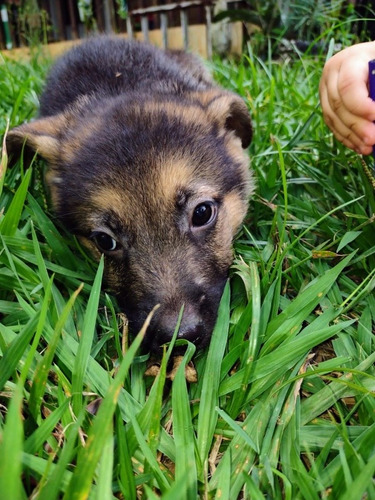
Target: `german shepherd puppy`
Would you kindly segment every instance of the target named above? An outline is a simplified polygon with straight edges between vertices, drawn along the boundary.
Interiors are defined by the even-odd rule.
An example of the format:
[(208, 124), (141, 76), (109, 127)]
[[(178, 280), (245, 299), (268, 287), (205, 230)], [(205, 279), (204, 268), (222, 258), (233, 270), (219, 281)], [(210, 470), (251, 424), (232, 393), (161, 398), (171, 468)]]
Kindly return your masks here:
[(7, 142), (10, 151), (21, 150), (24, 144), (31, 152), (37, 151), (48, 163), (47, 181), (56, 215), (73, 234), (78, 235), (96, 256), (105, 255), (106, 284), (117, 296), (120, 306), (127, 316), (131, 330), (137, 333), (153, 306), (161, 304), (152, 320), (145, 339), (145, 348), (154, 350), (171, 339), (180, 309), (184, 303), (184, 313), (178, 336), (203, 347), (207, 344), (216, 320), (218, 306), (232, 259), (232, 239), (244, 218), (253, 186), (246, 149), (252, 139), (252, 129), (247, 107), (241, 98), (216, 86), (197, 58), (184, 52), (165, 52), (149, 45), (114, 37), (100, 36), (88, 40), (65, 54), (53, 67), (40, 102), (40, 117), (9, 132)]

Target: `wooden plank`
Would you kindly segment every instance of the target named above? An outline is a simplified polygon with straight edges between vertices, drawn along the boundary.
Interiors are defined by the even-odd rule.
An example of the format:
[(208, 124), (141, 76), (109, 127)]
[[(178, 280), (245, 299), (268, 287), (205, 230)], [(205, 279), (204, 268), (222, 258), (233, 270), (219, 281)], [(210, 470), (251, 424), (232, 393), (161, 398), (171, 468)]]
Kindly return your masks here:
[[(132, 16), (148, 14), (155, 13), (166, 12), (175, 10), (186, 9), (190, 7), (196, 6), (209, 5), (213, 6), (215, 2), (214, 0), (189, 0), (176, 3), (170, 3), (162, 5), (140, 8), (129, 10), (129, 14)], [(226, 4), (234, 3), (238, 2), (238, 0), (226, 0)]]
[(188, 18), (188, 14), (186, 10), (182, 9), (180, 12), (180, 18), (182, 35), (183, 43), (183, 49), (188, 51), (189, 47), (189, 31)]
[(149, 42), (149, 24), (147, 15), (143, 15), (142, 17), (141, 15), (141, 28), (143, 36), (143, 40), (147, 42)]
[(112, 19), (111, 6), (109, 2), (109, 0), (104, 0), (103, 3), (104, 24), (104, 28), (106, 33), (112, 33), (113, 29), (112, 28)]
[(207, 57), (210, 61), (212, 58), (213, 53), (212, 48), (212, 17), (211, 6), (206, 4), (205, 8), (206, 20), (206, 43)]
[(75, 6), (73, 2), (73, 0), (68, 0), (68, 9), (70, 20), (71, 29), (71, 33), (72, 39), (76, 39), (79, 38), (77, 20), (75, 10)]
[(132, 21), (132, 17), (130, 16), (129, 15), (126, 19), (126, 26), (127, 34), (130, 39), (133, 39), (134, 37), (133, 26)]
[[(4, 48), (6, 47), (6, 43), (5, 38), (3, 31), (3, 26), (1, 26), (0, 29), (0, 48)], [(1, 23), (5, 22), (2, 20), (7, 17), (9, 18), (9, 16), (7, 12), (6, 15), (3, 9), (7, 10), (5, 5), (0, 5), (0, 21)]]
[(51, 15), (52, 25), (53, 36), (55, 41), (59, 41), (65, 39), (65, 28), (62, 17), (61, 0), (49, 0), (49, 6)]
[(117, 29), (116, 22), (115, 9), (115, 5), (116, 1), (114, 0), (108, 0), (109, 4), (110, 20), (112, 31), (114, 33), (115, 33)]
[(104, 16), (103, 9), (102, 0), (94, 0), (95, 17), (96, 19), (97, 27), (100, 32), (104, 31)]
[(186, 9), (192, 6), (198, 6), (203, 4), (202, 0), (188, 0), (190, 1), (185, 1), (178, 3), (172, 3), (163, 5), (146, 7), (144, 8), (136, 9), (129, 11), (129, 14), (133, 16), (136, 15), (140, 15), (149, 14), (153, 13), (166, 12), (178, 9)]
[(234, 23), (230, 23), (231, 31), (231, 42), (230, 53), (233, 54), (241, 55), (243, 51), (243, 47), (244, 41), (243, 31), (244, 27), (242, 22), (239, 21)]
[(163, 49), (167, 49), (168, 47), (168, 17), (167, 13), (163, 12), (160, 15), (160, 22), (162, 37), (162, 45)]

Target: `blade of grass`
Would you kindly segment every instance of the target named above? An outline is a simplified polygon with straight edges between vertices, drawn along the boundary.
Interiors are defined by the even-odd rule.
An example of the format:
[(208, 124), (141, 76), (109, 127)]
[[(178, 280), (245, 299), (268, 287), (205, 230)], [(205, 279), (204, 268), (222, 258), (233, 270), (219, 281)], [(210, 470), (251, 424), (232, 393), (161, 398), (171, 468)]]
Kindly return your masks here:
[(104, 267), (104, 260), (102, 256), (100, 262), (90, 295), (85, 314), (83, 326), (72, 375), (72, 402), (73, 410), (77, 415), (81, 412), (83, 405), (82, 396), (83, 390), (84, 376), (86, 371), (91, 350), (94, 336), (99, 300), (100, 296), (102, 279)]
[(158, 487), (163, 493), (169, 489), (170, 485), (166, 474), (162, 471), (159, 463), (150, 449), (143, 434), (142, 429), (135, 418), (132, 422), (132, 427), (139, 447), (149, 467), (153, 474), (154, 478), (158, 485)]
[(228, 451), (224, 456), (220, 462), (222, 464), (221, 468), (221, 472), (220, 476), (218, 480), (217, 487), (215, 494), (215, 498), (223, 500), (231, 500), (230, 492), (230, 488), (232, 473), (231, 453), (229, 449)]
[(0, 431), (0, 495), (6, 491), (7, 498), (14, 500), (23, 500), (25, 497), (21, 480), (22, 472), (22, 457), (24, 434), (22, 416), (22, 389), (19, 383), (17, 384), (11, 399), (8, 410), (6, 421), (4, 426)]
[[(15, 339), (10, 344), (0, 360), (0, 391), (4, 386), (4, 385), (15, 370), (34, 334), (38, 323), (40, 313), (36, 312)], [(0, 334), (2, 330), (2, 326), (0, 323)]]
[[(23, 295), (28, 299), (29, 303), (33, 303), (29, 292), (24, 285), (25, 277), (33, 283), (39, 283), (39, 280), (36, 274), (32, 271), (30, 267), (25, 264), (16, 257), (10, 254), (9, 250), (6, 245), (0, 231), (0, 237), (5, 254), (7, 258), (7, 266), (11, 270), (13, 275), (17, 281), (19, 290), (22, 291)], [(17, 289), (17, 285), (13, 288)]]
[(221, 409), (217, 407), (216, 410), (221, 418), (234, 430), (237, 436), (241, 436), (247, 445), (251, 448), (258, 453), (259, 453), (259, 449), (258, 447), (251, 438), (242, 428), (240, 425), (222, 410)]
[[(176, 481), (181, 481), (186, 477), (186, 489), (180, 492), (179, 497), (182, 500), (196, 500), (197, 496), (197, 465), (195, 459), (195, 438), (193, 428), (189, 397), (186, 385), (185, 372), (186, 365), (193, 354), (195, 349), (192, 345), (188, 345), (186, 352), (173, 381), (172, 390), (173, 433), (177, 452), (175, 466)], [(227, 285), (227, 294), (229, 293)]]
[(49, 306), (50, 302), (51, 292), (53, 280), (53, 275), (48, 282), (46, 287), (45, 294), (42, 305), (41, 304), (40, 312), (35, 334), (24, 364), (21, 374), (20, 379), (20, 384), (23, 386), (25, 383), (31, 366), (35, 357), (38, 347), (42, 333), (46, 320)]
[(35, 231), (33, 223), (31, 227), (32, 233), (33, 244), (34, 252), (36, 257), (39, 273), (40, 278), (43, 285), (45, 289), (47, 288), (49, 280), (49, 278), (47, 270), (45, 264), (37, 237)]
[(136, 500), (137, 498), (136, 486), (131, 457), (123, 420), (119, 410), (117, 408), (115, 416), (117, 435), (119, 467), (119, 481), (122, 493), (127, 500)]
[(36, 420), (40, 419), (39, 413), (48, 376), (58, 344), (63, 327), (78, 295), (82, 289), (83, 285), (74, 292), (66, 304), (63, 311), (56, 324), (52, 338), (49, 340), (47, 348), (43, 357), (39, 363), (35, 372), (29, 400), (29, 407), (31, 412)]
[(264, 500), (264, 496), (258, 485), (255, 482), (250, 475), (243, 473), (244, 481), (246, 484), (247, 488), (246, 488), (249, 493), (249, 497), (253, 500)]
[(12, 236), (16, 233), (22, 213), (31, 177), (33, 169), (29, 168), (24, 177), (14, 196), (8, 209), (4, 217), (0, 223), (0, 231), (2, 235)]
[(45, 238), (49, 246), (56, 257), (59, 264), (66, 266), (68, 268), (76, 269), (76, 258), (52, 222), (48, 217), (32, 195), (28, 192), (27, 200), (33, 216), (33, 219)]
[(218, 392), (220, 380), (220, 370), (226, 344), (228, 333), (230, 302), (230, 290), (229, 283), (227, 283), (222, 296), (220, 304), (216, 324), (212, 336), (208, 352), (203, 375), (203, 379), (197, 429), (197, 440), (198, 454), (204, 469), (198, 472), (202, 478), (207, 467), (208, 461), (208, 453), (212, 440), (218, 416), (214, 409), (218, 404)]
[(285, 474), (281, 473), (280, 471), (276, 469), (272, 469), (272, 473), (276, 476), (277, 476), (282, 480), (284, 488), (284, 493), (283, 500), (292, 500), (292, 485), (288, 478), (287, 478)]
[(246, 396), (249, 380), (255, 367), (254, 361), (257, 357), (259, 346), (259, 335), (261, 311), (261, 296), (259, 275), (256, 264), (254, 262), (250, 262), (249, 266), (251, 287), (252, 307), (252, 313), (251, 328), (249, 338), (249, 343), (247, 352), (243, 358), (241, 364), (243, 371), (243, 377), (240, 390), (234, 394), (230, 411), (230, 414), (233, 418), (237, 416), (244, 403)]
[(96, 479), (97, 488), (95, 492), (95, 498), (98, 500), (113, 500), (112, 487), (112, 476), (114, 461), (114, 447), (113, 424), (111, 419), (110, 421), (111, 427), (110, 427), (105, 444), (104, 444), (100, 460), (98, 465), (97, 480)]

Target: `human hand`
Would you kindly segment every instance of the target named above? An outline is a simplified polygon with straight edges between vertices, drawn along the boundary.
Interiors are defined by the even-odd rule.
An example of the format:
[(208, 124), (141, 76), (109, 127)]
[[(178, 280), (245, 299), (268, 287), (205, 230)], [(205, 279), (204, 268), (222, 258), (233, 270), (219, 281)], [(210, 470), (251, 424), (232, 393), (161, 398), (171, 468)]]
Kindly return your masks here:
[(375, 42), (366, 42), (349, 47), (336, 54), (325, 63), (319, 87), (320, 97), (324, 120), (337, 139), (346, 146), (362, 154), (371, 154), (372, 146), (375, 142), (375, 102), (369, 97), (368, 86), (368, 63), (371, 59), (375, 59)]

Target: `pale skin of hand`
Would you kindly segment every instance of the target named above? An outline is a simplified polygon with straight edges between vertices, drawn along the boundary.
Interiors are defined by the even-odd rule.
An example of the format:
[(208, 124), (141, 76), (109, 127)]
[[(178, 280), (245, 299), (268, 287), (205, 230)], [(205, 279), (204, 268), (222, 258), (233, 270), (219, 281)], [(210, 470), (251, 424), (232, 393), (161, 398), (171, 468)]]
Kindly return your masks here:
[(375, 58), (375, 42), (366, 42), (349, 47), (341, 51), (328, 60), (324, 67), (319, 87), (320, 99), (324, 120), (337, 139), (346, 146), (361, 154), (367, 155), (372, 153), (372, 146), (375, 142), (375, 102), (369, 97), (368, 84), (368, 62)]

